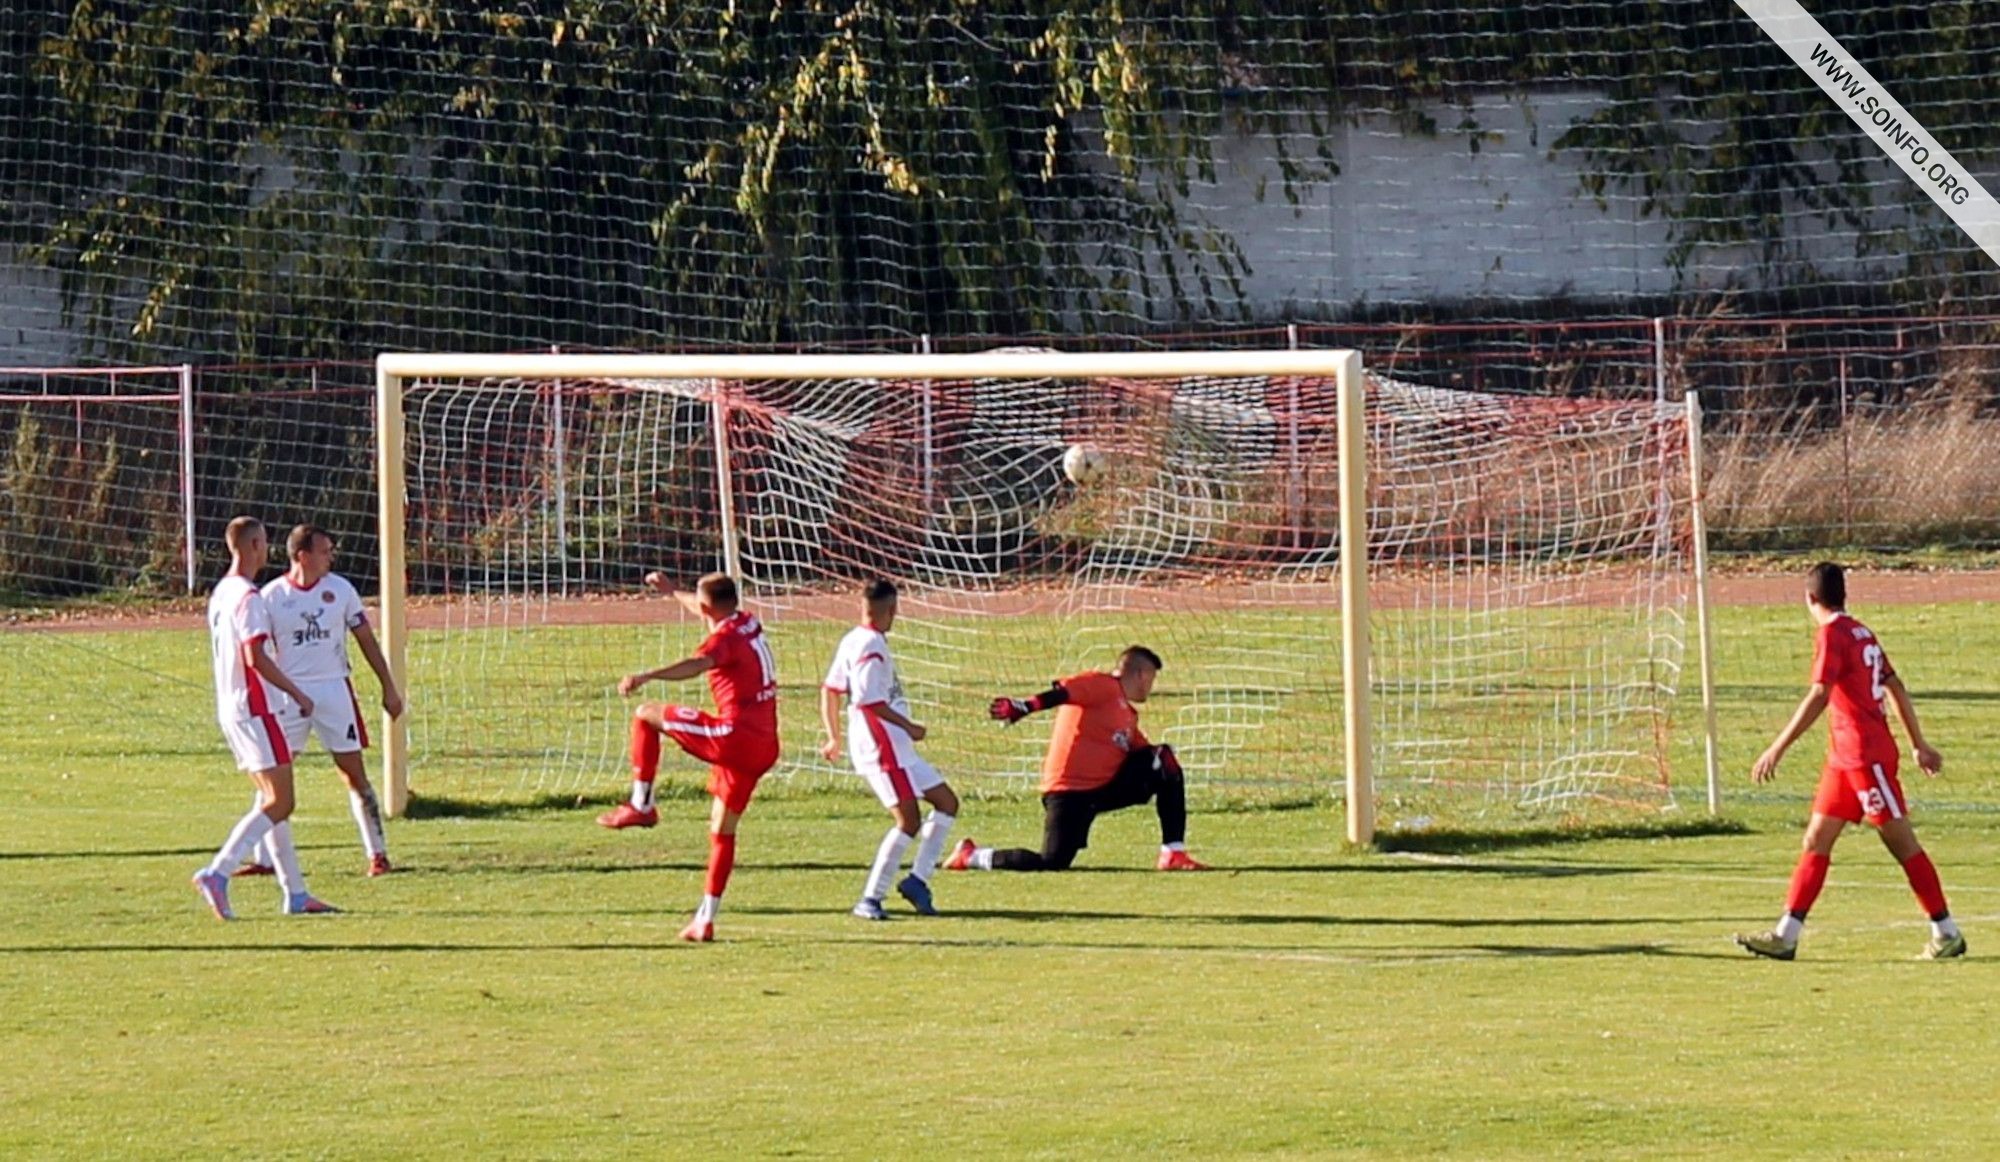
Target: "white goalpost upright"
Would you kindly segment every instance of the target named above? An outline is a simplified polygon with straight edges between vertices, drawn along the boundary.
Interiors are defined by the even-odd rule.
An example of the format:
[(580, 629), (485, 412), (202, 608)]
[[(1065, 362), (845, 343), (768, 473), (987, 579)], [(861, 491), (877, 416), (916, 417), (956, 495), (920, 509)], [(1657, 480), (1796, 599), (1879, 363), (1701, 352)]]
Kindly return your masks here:
[[(886, 574), (905, 588), (897, 650), (917, 713), (945, 726), (926, 743), (953, 778), (1031, 778), (1038, 722), (1005, 733), (976, 722), (991, 694), (1045, 685), (1050, 674), (1102, 667), (1135, 640), (1164, 655), (1168, 671), (1142, 721), (1150, 738), (1175, 743), (1194, 783), (1257, 802), (1333, 793), (1344, 801), (1348, 840), (1369, 843), (1379, 812), (1467, 814), (1599, 804), (1671, 806), (1669, 726), (1679, 685), (1690, 550), (1686, 413), (1662, 403), (1531, 399), (1437, 389), (1366, 374), (1356, 351), (1077, 353), (1011, 350), (956, 355), (383, 355), (378, 361), (382, 633), (410, 710), (382, 733), (389, 810), (405, 811), (413, 775), (449, 792), (565, 794), (621, 782), (625, 707), (609, 690), (618, 675), (693, 644), (697, 632), (671, 609), (627, 600), (643, 570), (731, 572), (778, 635), (781, 675), (803, 688), (843, 627), (862, 579)], [(784, 715), (785, 774), (822, 774), (807, 712)], [(1066, 479), (1064, 453), (1079, 444), (1102, 452), (1102, 478)]]

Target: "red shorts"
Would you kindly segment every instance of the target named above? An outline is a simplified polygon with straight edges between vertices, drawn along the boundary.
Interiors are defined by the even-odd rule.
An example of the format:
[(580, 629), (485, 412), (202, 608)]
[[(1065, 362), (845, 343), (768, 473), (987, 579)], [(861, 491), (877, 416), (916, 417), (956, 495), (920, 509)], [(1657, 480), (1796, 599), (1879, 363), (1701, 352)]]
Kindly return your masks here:
[(746, 808), (759, 780), (778, 761), (779, 749), (777, 737), (759, 731), (739, 732), (734, 724), (696, 708), (668, 704), (662, 708), (662, 731), (690, 756), (711, 764), (707, 788), (732, 813), (741, 814)]
[(1852, 767), (1829, 764), (1823, 770), (1812, 811), (1856, 824), (1864, 820), (1878, 827), (1887, 821), (1907, 817), (1907, 805), (1897, 774), (1897, 762), (1893, 759), (1887, 762)]

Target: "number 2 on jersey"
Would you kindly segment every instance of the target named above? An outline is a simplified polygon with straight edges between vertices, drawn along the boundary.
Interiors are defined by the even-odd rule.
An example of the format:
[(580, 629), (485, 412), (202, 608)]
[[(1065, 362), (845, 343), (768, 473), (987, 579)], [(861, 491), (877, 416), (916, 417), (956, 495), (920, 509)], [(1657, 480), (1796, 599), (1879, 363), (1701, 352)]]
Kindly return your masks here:
[(1863, 661), (1870, 667), (1872, 696), (1878, 705), (1883, 701), (1886, 691), (1883, 679), (1883, 667), (1884, 655), (1879, 645), (1871, 643), (1863, 648), (1862, 655)]

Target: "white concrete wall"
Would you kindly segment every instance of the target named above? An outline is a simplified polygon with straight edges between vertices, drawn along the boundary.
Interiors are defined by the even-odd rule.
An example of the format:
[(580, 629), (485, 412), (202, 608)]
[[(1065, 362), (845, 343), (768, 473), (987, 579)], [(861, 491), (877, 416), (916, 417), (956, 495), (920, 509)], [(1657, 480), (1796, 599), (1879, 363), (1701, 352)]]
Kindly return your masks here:
[[(1604, 97), (1587, 91), (1493, 92), (1476, 97), (1469, 106), (1441, 105), (1422, 110), (1438, 126), (1435, 135), (1412, 134), (1387, 115), (1332, 123), (1328, 145), (1339, 172), (1328, 182), (1303, 186), (1296, 208), (1284, 199), (1275, 147), (1269, 139), (1228, 131), (1215, 141), (1216, 180), (1193, 188), (1186, 207), (1236, 238), (1252, 270), (1244, 285), (1253, 314), (1262, 321), (1327, 318), (1364, 303), (1546, 298), (1563, 294), (1591, 299), (1662, 295), (1674, 290), (1668, 223), (1642, 214), (1638, 195), (1612, 191), (1601, 205), (1582, 190), (1580, 157), (1552, 154), (1551, 144), (1571, 125), (1602, 107)], [(0, 364), (59, 363), (74, 358), (81, 345), (62, 330), (56, 282), (0, 247)], [(1798, 269), (1862, 280), (1898, 264), (1898, 254), (1857, 263), (1854, 233), (1799, 208), (1786, 222)], [(1704, 253), (1687, 285), (1711, 289), (1757, 278), (1754, 252)], [(284, 188), (293, 178), (268, 158), (263, 168), (265, 188)], [(1310, 158), (1314, 149), (1301, 120), (1290, 142), (1296, 155)], [(1164, 322), (1172, 318), (1171, 304), (1155, 299), (1150, 313)], [(1886, 184), (1903, 180), (1883, 163)], [(1904, 191), (1886, 186), (1887, 201)]]

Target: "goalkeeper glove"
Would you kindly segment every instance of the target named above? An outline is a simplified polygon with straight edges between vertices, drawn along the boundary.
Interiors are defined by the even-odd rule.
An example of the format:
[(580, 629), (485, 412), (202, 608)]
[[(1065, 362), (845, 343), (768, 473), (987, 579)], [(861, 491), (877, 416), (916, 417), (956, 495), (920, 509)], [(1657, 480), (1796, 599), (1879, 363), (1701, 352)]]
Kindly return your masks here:
[(1027, 717), (1033, 709), (1027, 700), (1001, 697), (993, 699), (989, 712), (993, 719), (1011, 725)]

